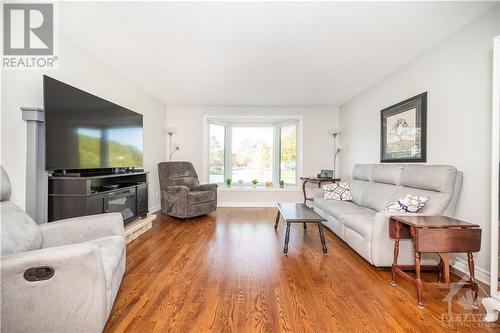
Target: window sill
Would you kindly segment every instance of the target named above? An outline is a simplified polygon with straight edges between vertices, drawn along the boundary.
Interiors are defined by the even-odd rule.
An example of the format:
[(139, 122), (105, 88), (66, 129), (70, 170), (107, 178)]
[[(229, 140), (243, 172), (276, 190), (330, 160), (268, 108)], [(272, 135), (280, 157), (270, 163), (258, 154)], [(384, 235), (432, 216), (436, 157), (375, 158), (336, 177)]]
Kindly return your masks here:
[(287, 186), (283, 188), (276, 187), (272, 187), (258, 186), (257, 187), (245, 186), (239, 187), (241, 186), (234, 186), (228, 187), (224, 185), (219, 184), (218, 191), (223, 192), (301, 192), (301, 189), (297, 186)]

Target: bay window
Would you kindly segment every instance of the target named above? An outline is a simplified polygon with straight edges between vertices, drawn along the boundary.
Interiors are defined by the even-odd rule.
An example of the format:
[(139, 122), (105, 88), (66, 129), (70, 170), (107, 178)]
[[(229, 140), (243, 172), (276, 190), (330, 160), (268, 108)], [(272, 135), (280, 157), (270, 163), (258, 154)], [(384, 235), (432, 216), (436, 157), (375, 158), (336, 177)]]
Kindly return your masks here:
[(296, 184), (297, 176), (297, 172), (296, 168), (297, 164), (297, 126), (294, 124), (290, 125), (287, 125), (280, 127), (280, 178), (286, 183), (291, 183)]
[(272, 182), (274, 186), (278, 185), (281, 179), (287, 185), (297, 185), (297, 156), (298, 138), (297, 132), (298, 119), (281, 120), (277, 121), (232, 119), (233, 120), (215, 119), (208, 119), (208, 168), (209, 182), (224, 183), (225, 179), (231, 179), (234, 185), (240, 181), (249, 186), (255, 179), (261, 186), (268, 182)]
[(210, 124), (209, 127), (209, 183), (224, 183), (224, 164), (225, 156), (224, 158), (225, 146), (225, 127), (222, 125), (214, 124)]

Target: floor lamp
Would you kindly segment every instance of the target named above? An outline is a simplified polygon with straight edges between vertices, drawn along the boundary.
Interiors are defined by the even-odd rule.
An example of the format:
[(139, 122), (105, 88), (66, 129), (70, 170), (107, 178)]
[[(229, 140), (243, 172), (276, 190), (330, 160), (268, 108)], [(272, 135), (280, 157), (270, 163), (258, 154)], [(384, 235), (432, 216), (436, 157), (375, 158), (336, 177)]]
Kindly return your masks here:
[(172, 151), (172, 135), (176, 133), (176, 129), (171, 127), (166, 128), (166, 132), (169, 136), (169, 161), (173, 160), (172, 159), (172, 157), (175, 152), (180, 150), (179, 146), (176, 145)]
[(337, 136), (340, 132), (340, 130), (338, 129), (331, 129), (330, 131), (329, 129), (329, 134), (332, 135), (333, 139), (333, 150), (334, 154), (333, 169), (333, 178), (337, 178), (337, 171), (336, 164), (337, 156), (340, 152), (342, 150), (339, 146), (339, 148), (336, 147), (336, 140)]
[[(342, 151), (342, 149), (339, 145), (336, 150), (334, 156), (334, 166), (335, 164), (337, 159), (337, 155)], [(334, 172), (334, 178), (340, 178), (340, 174), (335, 171), (337, 170), (335, 167)]]

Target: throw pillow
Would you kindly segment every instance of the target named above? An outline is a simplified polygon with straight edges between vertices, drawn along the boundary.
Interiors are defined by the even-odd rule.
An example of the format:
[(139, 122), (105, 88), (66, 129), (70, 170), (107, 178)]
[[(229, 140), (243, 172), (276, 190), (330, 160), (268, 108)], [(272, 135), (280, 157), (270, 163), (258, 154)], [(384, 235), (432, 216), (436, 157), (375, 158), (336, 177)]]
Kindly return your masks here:
[(329, 200), (338, 200), (345, 201), (352, 200), (352, 198), (350, 190), (350, 184), (347, 182), (337, 182), (339, 183), (335, 183), (324, 185), (322, 187), (324, 191), (324, 199)]
[(422, 196), (407, 194), (397, 200), (397, 201), (386, 206), (385, 211), (392, 212), (399, 212), (416, 213), (419, 211), (425, 206), (429, 199), (430, 198)]

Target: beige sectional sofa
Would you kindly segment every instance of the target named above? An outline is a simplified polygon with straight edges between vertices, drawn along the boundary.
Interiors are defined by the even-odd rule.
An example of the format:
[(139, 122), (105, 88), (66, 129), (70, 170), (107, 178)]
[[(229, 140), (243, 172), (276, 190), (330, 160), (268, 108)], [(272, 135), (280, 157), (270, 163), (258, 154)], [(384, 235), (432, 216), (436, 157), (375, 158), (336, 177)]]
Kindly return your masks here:
[[(343, 240), (360, 255), (372, 264), (378, 267), (384, 267), (391, 266), (393, 259), (393, 240), (388, 237), (388, 216), (396, 214), (383, 211), (385, 207), (407, 193), (429, 197), (429, 201), (418, 214), (425, 215), (441, 215), (452, 216), (456, 206), (462, 183), (462, 173), (452, 166), (438, 165), (366, 164), (359, 164), (354, 166), (352, 173), (351, 185), (352, 201), (325, 200), (321, 188), (316, 191), (314, 201), (314, 210), (328, 220), (324, 224)], [(400, 252), (398, 262), (402, 264), (414, 264), (411, 240), (401, 240), (400, 245)], [(425, 262), (432, 260), (433, 256), (424, 257)]]

